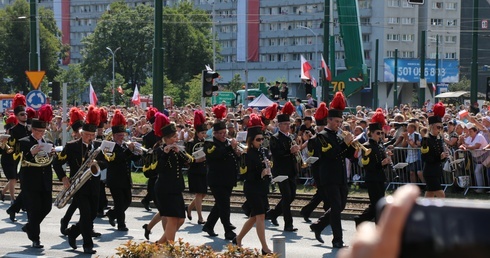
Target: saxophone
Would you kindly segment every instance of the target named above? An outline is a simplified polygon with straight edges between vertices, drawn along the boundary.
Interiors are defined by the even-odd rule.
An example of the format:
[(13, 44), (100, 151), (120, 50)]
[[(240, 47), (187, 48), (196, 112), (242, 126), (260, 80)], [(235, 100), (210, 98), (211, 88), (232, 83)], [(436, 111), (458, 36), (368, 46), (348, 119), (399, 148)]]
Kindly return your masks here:
[(62, 190), (57, 196), (54, 202), (54, 205), (59, 208), (63, 208), (78, 190), (93, 176), (100, 176), (100, 168), (95, 160), (96, 156), (100, 153), (101, 149), (99, 146), (97, 149), (93, 149), (87, 158), (76, 173), (70, 180), (70, 186), (67, 188)]

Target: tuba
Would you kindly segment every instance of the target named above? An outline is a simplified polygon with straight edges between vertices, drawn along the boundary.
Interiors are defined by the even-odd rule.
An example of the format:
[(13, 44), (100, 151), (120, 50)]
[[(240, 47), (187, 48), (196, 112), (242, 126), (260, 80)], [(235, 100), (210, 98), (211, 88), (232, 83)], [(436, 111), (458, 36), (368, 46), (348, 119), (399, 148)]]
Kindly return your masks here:
[(100, 176), (100, 168), (95, 159), (101, 150), (99, 146), (99, 148), (92, 150), (88, 157), (81, 166), (74, 176), (70, 180), (70, 186), (67, 188), (62, 190), (57, 196), (54, 202), (54, 205), (59, 208), (63, 208), (78, 190), (93, 176)]

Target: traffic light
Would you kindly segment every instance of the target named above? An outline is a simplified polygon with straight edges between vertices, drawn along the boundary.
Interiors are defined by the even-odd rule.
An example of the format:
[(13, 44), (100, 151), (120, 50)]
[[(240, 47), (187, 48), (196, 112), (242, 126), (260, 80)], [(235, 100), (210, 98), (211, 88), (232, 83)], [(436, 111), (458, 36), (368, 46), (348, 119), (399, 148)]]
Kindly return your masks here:
[(202, 96), (205, 97), (212, 97), (213, 92), (218, 90), (218, 86), (214, 86), (214, 79), (219, 77), (218, 73), (206, 70), (202, 70)]
[(51, 85), (52, 89), (52, 100), (55, 101), (60, 101), (60, 82), (54, 81), (53, 81)]
[(411, 4), (418, 5), (422, 5), (424, 4), (424, 0), (408, 0), (408, 3)]

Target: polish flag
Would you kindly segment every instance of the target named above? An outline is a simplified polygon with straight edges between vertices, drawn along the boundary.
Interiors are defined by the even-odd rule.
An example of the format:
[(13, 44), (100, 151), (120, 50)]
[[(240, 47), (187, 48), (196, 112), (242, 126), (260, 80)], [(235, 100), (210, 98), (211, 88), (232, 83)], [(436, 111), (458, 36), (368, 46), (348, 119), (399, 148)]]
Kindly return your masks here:
[(317, 80), (313, 77), (312, 76), (311, 83), (312, 81), (312, 86), (315, 87), (317, 87)]
[(331, 81), (332, 79), (331, 71), (330, 70), (325, 61), (323, 57), (323, 55), (321, 55), (321, 66), (324, 71), (325, 77), (325, 78), (327, 81)]
[(312, 70), (312, 66), (306, 60), (303, 56), (302, 54), (301, 57), (301, 79), (308, 80), (306, 79), (310, 79), (311, 81), (311, 76), (309, 71)]
[(121, 86), (118, 86), (117, 90), (119, 94), (123, 95), (123, 93), (124, 95), (123, 90)]
[(97, 105), (98, 99), (91, 83), (90, 81), (90, 87), (89, 94), (90, 104), (93, 105)]
[(135, 87), (134, 93), (132, 99), (133, 100), (131, 100), (134, 105), (139, 106), (141, 102), (140, 99), (140, 95), (138, 90), (138, 86), (136, 84)]
[(435, 94), (437, 88), (436, 87), (435, 83), (432, 83), (432, 89)]

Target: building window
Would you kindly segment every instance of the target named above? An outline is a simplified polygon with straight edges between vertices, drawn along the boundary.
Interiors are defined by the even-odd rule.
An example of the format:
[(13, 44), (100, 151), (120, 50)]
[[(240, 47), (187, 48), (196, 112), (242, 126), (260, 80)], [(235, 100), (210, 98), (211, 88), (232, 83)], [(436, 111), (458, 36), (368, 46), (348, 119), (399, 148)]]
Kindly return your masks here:
[(401, 53), (401, 57), (404, 58), (414, 58), (414, 52), (412, 51), (402, 51)]
[(335, 58), (336, 60), (340, 60), (345, 59), (345, 53), (340, 51), (339, 52), (335, 52)]
[(446, 10), (456, 10), (457, 8), (457, 3), (451, 2), (450, 3), (446, 3)]
[(413, 8), (414, 6), (413, 5), (408, 3), (408, 1), (402, 1), (402, 7), (405, 8)]
[(404, 41), (408, 41), (412, 42), (414, 39), (414, 35), (412, 34), (402, 34), (401, 40)]
[(399, 7), (400, 5), (400, 1), (398, 0), (388, 0), (388, 7)]
[(360, 22), (362, 26), (366, 26), (370, 25), (370, 18), (362, 18), (361, 17)]
[(415, 18), (407, 17), (402, 17), (401, 19), (401, 23), (405, 25), (413, 25), (415, 21)]
[(395, 51), (387, 51), (386, 56), (388, 58), (394, 58), (395, 56)]
[(452, 43), (452, 44), (456, 43), (457, 39), (457, 36), (445, 36), (445, 42), (448, 43)]
[(433, 2), (432, 5), (432, 9), (442, 9), (443, 7), (443, 2)]
[(370, 60), (371, 59), (370, 56), (370, 51), (366, 50), (364, 50), (364, 57), (366, 60)]
[(389, 17), (388, 20), (388, 24), (399, 24), (400, 20), (400, 18), (398, 17)]
[(387, 41), (399, 41), (400, 37), (399, 34), (387, 34)]
[(451, 19), (447, 20), (447, 25), (448, 27), (452, 27), (457, 26), (457, 20), (455, 19)]
[(454, 52), (449, 52), (445, 53), (445, 59), (456, 59), (456, 53)]
[(443, 24), (443, 20), (441, 19), (431, 19), (430, 22), (432, 26), (442, 26)]
[(362, 34), (362, 42), (370, 42), (370, 34)]

